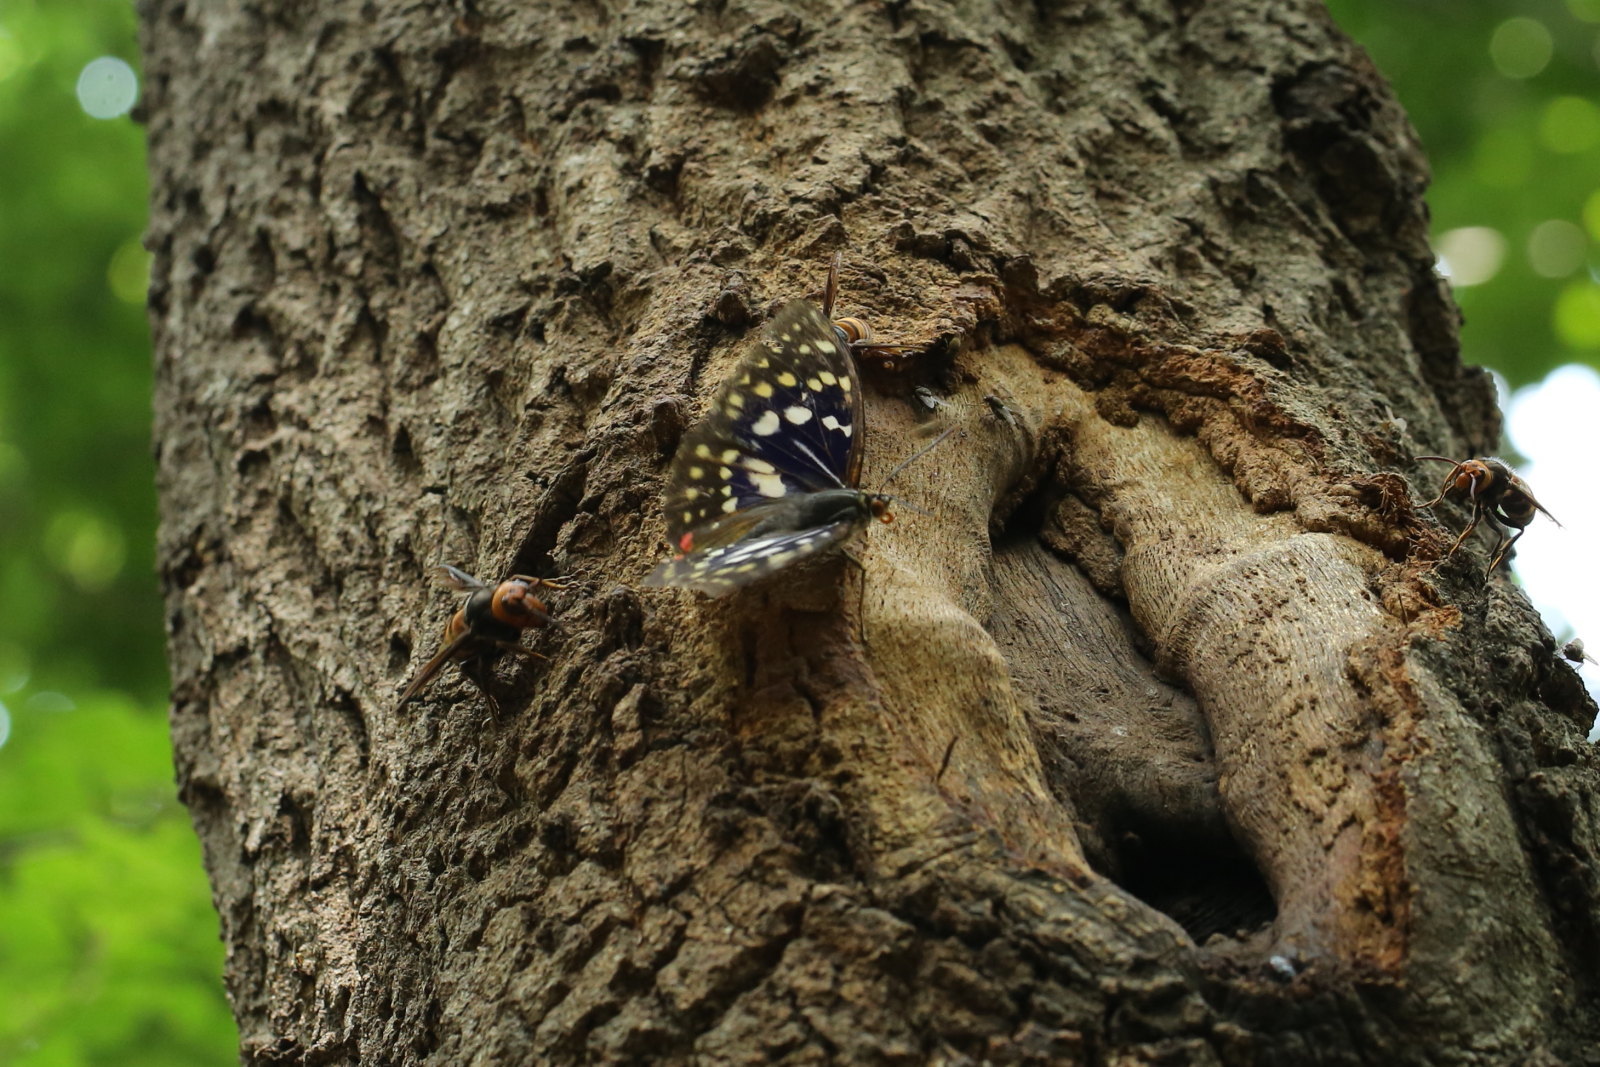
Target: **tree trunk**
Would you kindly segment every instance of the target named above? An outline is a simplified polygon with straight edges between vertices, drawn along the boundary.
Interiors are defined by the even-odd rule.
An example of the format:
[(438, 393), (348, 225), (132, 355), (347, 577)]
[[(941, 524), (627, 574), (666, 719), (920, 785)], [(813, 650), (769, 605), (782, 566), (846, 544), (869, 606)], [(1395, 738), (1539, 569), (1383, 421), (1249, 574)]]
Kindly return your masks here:
[[(1313, 0), (803, 3), (327, 3), (147, 0), (144, 15), (152, 167), (157, 439), (179, 783), (201, 835), (229, 950), (227, 976), (248, 1063), (1580, 1063), (1600, 1042), (1600, 772), (1582, 731), (1595, 710), (1529, 604), (1503, 575), (1485, 584), (1486, 540), (1439, 564), (1465, 514), (1418, 509), (1438, 475), (1414, 454), (1482, 455), (1499, 435), (1489, 376), (1457, 361), (1457, 315), (1428, 251), (1421, 152), (1386, 86)], [(775, 305), (817, 293), (840, 252), (842, 309), (925, 351), (869, 367), (867, 488), (939, 429), (961, 431), (893, 482), (910, 508), (836, 558), (718, 599), (639, 585), (663, 555), (660, 483), (674, 447)], [(456, 604), (425, 579), (439, 562), (484, 576), (574, 574), (550, 604), (561, 625), (530, 640), (548, 663), (501, 662), (488, 682), (502, 715), (450, 670), (413, 706), (394, 702)]]

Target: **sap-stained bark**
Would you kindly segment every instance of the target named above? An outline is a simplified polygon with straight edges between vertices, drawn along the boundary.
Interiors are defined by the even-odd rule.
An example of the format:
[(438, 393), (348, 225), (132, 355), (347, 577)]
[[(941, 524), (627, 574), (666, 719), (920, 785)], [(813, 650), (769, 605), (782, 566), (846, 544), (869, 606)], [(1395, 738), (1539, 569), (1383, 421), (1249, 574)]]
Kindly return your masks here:
[[(1600, 775), (1579, 726), (1594, 711), (1526, 602), (1504, 578), (1481, 584), (1482, 545), (1435, 569), (1450, 533), (1418, 509), (1411, 455), (1486, 451), (1497, 434), (1489, 381), (1456, 360), (1454, 310), (1430, 267), (1419, 152), (1386, 89), (1313, 1), (793, 4), (149, 3), (144, 9), (153, 172), (158, 438), (179, 773), (216, 885), (246, 1059), (258, 1063), (793, 1062), (1582, 1063), (1600, 1039)], [(818, 291), (832, 254), (843, 253), (844, 310), (928, 351), (867, 372), (870, 483), (947, 426), (961, 429), (890, 486), (909, 504), (853, 551), (721, 601), (638, 585), (660, 554), (659, 488), (666, 458), (773, 305)], [(483, 575), (571, 573), (576, 587), (551, 599), (562, 625), (532, 639), (549, 663), (499, 665), (500, 719), (453, 674), (401, 714), (393, 699), (453, 606), (423, 576), (438, 561)]]

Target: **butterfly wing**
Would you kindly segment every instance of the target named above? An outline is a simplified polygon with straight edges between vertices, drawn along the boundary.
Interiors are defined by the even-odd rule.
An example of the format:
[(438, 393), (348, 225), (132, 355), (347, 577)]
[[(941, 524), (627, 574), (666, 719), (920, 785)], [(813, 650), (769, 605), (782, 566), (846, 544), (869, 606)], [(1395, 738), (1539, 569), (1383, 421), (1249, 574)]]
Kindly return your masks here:
[(696, 550), (735, 542), (761, 519), (743, 519), (739, 513), (792, 495), (834, 488), (853, 488), (858, 484), (862, 457), (861, 391), (853, 360), (830, 323), (813, 304), (797, 300), (778, 313), (759, 344), (751, 348), (716, 394), (704, 419), (686, 434), (672, 463), (666, 495), (667, 532), (672, 544), (685, 551), (684, 535), (692, 533)]
[(643, 582), (648, 586), (681, 586), (695, 589), (713, 596), (722, 595), (804, 558), (819, 553), (844, 540), (860, 526), (857, 521), (841, 520), (826, 525), (748, 538), (690, 553), (659, 565)]

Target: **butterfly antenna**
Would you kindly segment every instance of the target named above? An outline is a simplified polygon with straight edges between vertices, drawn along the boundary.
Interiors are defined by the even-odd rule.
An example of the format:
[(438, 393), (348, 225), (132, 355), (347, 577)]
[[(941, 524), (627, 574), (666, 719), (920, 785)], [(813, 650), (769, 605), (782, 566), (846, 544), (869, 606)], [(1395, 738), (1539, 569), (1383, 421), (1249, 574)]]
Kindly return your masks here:
[(906, 511), (926, 517), (933, 517), (932, 513), (925, 510), (912, 504), (904, 498), (900, 497), (889, 497), (895, 510), (898, 511)]
[(905, 469), (923, 457), (955, 432), (959, 427), (951, 427), (931, 442), (904, 460), (891, 471), (881, 484), (886, 486)]

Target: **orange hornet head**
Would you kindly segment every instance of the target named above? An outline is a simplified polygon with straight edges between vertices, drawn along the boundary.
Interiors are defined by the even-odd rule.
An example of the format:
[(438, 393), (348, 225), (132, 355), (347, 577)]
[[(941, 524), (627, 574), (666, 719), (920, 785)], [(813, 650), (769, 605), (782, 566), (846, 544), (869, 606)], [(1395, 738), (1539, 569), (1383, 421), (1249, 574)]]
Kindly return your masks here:
[(547, 625), (551, 619), (544, 604), (532, 594), (534, 583), (524, 578), (514, 578), (501, 583), (494, 590), (491, 602), (491, 613), (496, 620), (506, 625), (521, 629)]

